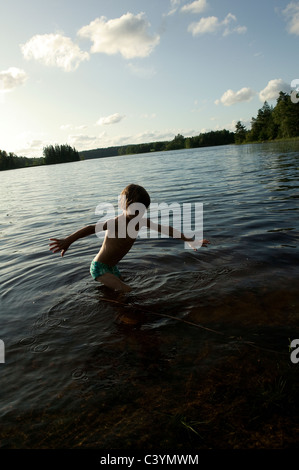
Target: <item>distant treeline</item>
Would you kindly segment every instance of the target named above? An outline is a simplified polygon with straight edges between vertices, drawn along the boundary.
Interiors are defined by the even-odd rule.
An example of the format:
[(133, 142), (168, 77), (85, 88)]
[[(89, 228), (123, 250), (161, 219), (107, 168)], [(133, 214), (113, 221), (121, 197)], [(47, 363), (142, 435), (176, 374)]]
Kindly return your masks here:
[(225, 130), (207, 132), (194, 137), (188, 137), (186, 138), (180, 134), (176, 135), (174, 139), (170, 141), (135, 144), (105, 148), (101, 148), (93, 150), (80, 152), (80, 158), (85, 159), (101, 158), (111, 156), (137, 154), (161, 151), (177, 150), (211, 146), (226, 145), (235, 143), (235, 133), (224, 129)]
[(43, 157), (39, 158), (34, 158), (18, 157), (14, 154), (5, 152), (0, 150), (0, 171), (5, 170), (47, 164), (63, 163), (87, 159), (99, 158), (123, 155), (196, 148), (203, 147), (266, 141), (278, 139), (287, 139), (295, 137), (299, 137), (299, 104), (294, 104), (289, 94), (281, 92), (274, 107), (265, 102), (262, 108), (258, 110), (257, 116), (252, 118), (250, 131), (239, 120), (234, 133), (225, 129), (203, 133), (193, 137), (185, 137), (180, 134), (176, 135), (174, 139), (170, 141), (162, 141), (147, 143), (118, 146), (111, 147), (79, 152), (68, 145), (58, 145), (45, 147), (43, 150)]
[(73, 148), (68, 145), (58, 145), (52, 146), (53, 145), (43, 148), (43, 157), (39, 158), (35, 158), (19, 157), (12, 153), (8, 153), (4, 151), (0, 150), (0, 171), (5, 170), (28, 167), (49, 164), (65, 163), (80, 160), (79, 152), (74, 148)]
[(291, 99), (291, 96), (281, 91), (274, 107), (269, 105), (266, 100), (261, 110), (260, 108), (258, 111), (257, 117), (253, 117), (251, 123), (251, 129), (247, 130), (245, 126), (239, 121), (236, 126), (235, 141), (237, 144), (242, 143), (258, 142), (279, 139), (287, 139), (297, 137), (299, 136), (299, 104), (294, 104)]
[(44, 159), (42, 158), (35, 158), (19, 157), (17, 156), (13, 153), (8, 153), (5, 151), (0, 150), (0, 171), (5, 170), (35, 166), (39, 165), (44, 164)]
[(74, 148), (68, 145), (55, 145), (55, 147), (52, 145), (43, 149), (44, 161), (45, 164), (51, 164), (66, 163), (80, 160), (79, 152)]

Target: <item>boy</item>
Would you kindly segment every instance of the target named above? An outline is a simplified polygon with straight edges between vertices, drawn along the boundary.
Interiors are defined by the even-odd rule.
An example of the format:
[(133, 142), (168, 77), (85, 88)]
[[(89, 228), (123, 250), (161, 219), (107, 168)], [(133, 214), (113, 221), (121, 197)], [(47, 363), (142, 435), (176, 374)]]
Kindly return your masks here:
[[(117, 267), (118, 262), (127, 254), (133, 245), (141, 228), (146, 227), (150, 229), (179, 239), (186, 242), (196, 251), (195, 245), (206, 246), (210, 241), (196, 242), (171, 227), (162, 226), (142, 217), (145, 211), (150, 206), (150, 197), (145, 189), (138, 185), (130, 184), (122, 191), (120, 203), (123, 210), (122, 214), (112, 219), (92, 225), (84, 227), (71, 235), (63, 239), (59, 239), (51, 238), (50, 249), (53, 253), (61, 251), (61, 256), (63, 256), (71, 244), (79, 239), (101, 231), (105, 231), (105, 238), (100, 250), (91, 263), (90, 272), (93, 279), (100, 282), (111, 289), (124, 292), (131, 292), (131, 287), (124, 283)], [(134, 215), (137, 210), (138, 216)]]

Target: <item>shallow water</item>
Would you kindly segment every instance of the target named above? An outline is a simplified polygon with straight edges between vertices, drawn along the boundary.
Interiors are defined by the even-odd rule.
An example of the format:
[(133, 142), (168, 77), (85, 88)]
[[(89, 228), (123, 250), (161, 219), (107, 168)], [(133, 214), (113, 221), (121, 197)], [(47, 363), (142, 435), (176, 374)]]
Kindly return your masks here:
[[(114, 447), (147, 446), (156, 432), (148, 425), (152, 420), (158, 423), (163, 409), (174, 410), (174, 402), (187, 401), (185, 383), (198, 394), (198, 379), (220, 367), (245, 345), (249, 347), (248, 357), (256, 351), (281, 354), (287, 367), (291, 366), (288, 347), (290, 339), (299, 338), (298, 317), (298, 179), (299, 145), (295, 143), (234, 146), (108, 158), (1, 172), (1, 291), (0, 338), (5, 342), (5, 364), (0, 364), (1, 386), (0, 406), (1, 428), (0, 447)], [(89, 274), (89, 265), (101, 242), (96, 236), (78, 241), (63, 258), (48, 251), (48, 238), (65, 236), (88, 224), (97, 222), (96, 206), (103, 201), (117, 205), (117, 198), (123, 188), (132, 182), (145, 186), (154, 203), (204, 203), (204, 235), (212, 244), (195, 252), (186, 249), (177, 239), (140, 238), (119, 267), (133, 291), (126, 296), (113, 293), (93, 281)], [(147, 407), (148, 411), (143, 421), (136, 416)], [(95, 421), (100, 414), (102, 425)]]

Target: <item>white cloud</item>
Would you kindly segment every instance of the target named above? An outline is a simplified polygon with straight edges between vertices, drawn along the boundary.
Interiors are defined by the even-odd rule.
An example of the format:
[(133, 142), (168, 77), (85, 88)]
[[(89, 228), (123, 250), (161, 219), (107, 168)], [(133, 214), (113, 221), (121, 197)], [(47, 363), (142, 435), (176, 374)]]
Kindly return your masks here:
[(225, 20), (221, 21), (216, 16), (205, 17), (201, 18), (198, 22), (194, 22), (189, 25), (188, 30), (194, 37), (201, 34), (222, 32), (223, 37), (233, 33), (244, 34), (247, 30), (247, 26), (234, 25), (237, 21), (236, 16), (230, 13), (223, 19)]
[(235, 32), (235, 33), (242, 34), (246, 32), (248, 27), (244, 26), (236, 25), (235, 28), (232, 24), (237, 22), (237, 18), (234, 14), (229, 13), (222, 22), (221, 25), (225, 27), (223, 32), (223, 36), (226, 36)]
[(64, 124), (60, 126), (60, 130), (64, 130), (62, 131), (69, 130), (83, 130), (87, 128), (87, 126), (85, 125), (74, 126), (71, 124)]
[(65, 124), (60, 126), (60, 130), (68, 130), (72, 128), (72, 125), (70, 124)]
[(245, 34), (247, 31), (247, 27), (245, 26), (236, 26), (235, 28), (226, 30), (224, 34), (225, 35), (230, 34), (234, 32), (235, 32), (239, 34)]
[(181, 1), (182, 0), (170, 0), (171, 8), (176, 8), (180, 5)]
[(0, 92), (9, 92), (20, 86), (24, 84), (28, 78), (28, 77), (25, 71), (21, 69), (14, 67), (10, 67), (9, 69), (0, 72)]
[(170, 8), (169, 12), (163, 15), (164, 16), (170, 16), (176, 13), (177, 9), (178, 9), (181, 2), (181, 0), (170, 0)]
[(37, 60), (48, 66), (56, 66), (68, 71), (76, 70), (81, 62), (89, 59), (89, 53), (82, 51), (71, 39), (60, 34), (47, 34), (43, 35), (34, 35), (28, 42), (21, 46), (22, 52), (26, 60), (33, 59)]
[(192, 2), (192, 3), (184, 5), (181, 9), (182, 12), (191, 13), (197, 13), (195, 14), (201, 13), (207, 8), (207, 4), (206, 0), (196, 0)]
[(98, 148), (102, 146), (101, 141), (101, 136), (92, 136), (84, 134), (72, 134), (74, 135), (69, 135), (67, 139), (68, 144), (74, 147), (79, 151), (85, 150), (89, 150), (93, 149)]
[(119, 18), (108, 20), (103, 16), (94, 20), (89, 25), (82, 27), (77, 33), (81, 37), (90, 39), (93, 43), (91, 50), (92, 53), (103, 53), (111, 55), (119, 53), (126, 59), (130, 59), (136, 57), (147, 57), (159, 43), (160, 39), (159, 35), (151, 35), (148, 31), (150, 24), (145, 18), (144, 13), (140, 13), (135, 16), (131, 13), (127, 13)]
[(185, 135), (181, 130), (167, 129), (165, 130), (159, 130), (161, 131), (153, 130), (146, 130), (143, 132), (134, 135), (128, 136), (119, 136), (113, 145), (139, 144), (160, 141), (166, 141), (171, 140), (179, 133)]
[(259, 97), (262, 102), (266, 101), (275, 100), (278, 98), (280, 90), (281, 91), (288, 93), (290, 93), (291, 89), (290, 85), (286, 83), (281, 79), (274, 79), (269, 81), (267, 85), (264, 89), (260, 91), (259, 96)]
[(152, 67), (147, 67), (137, 66), (136, 64), (130, 63), (128, 64), (128, 68), (132, 74), (133, 75), (139, 78), (144, 79), (150, 79), (156, 74), (156, 70)]
[(285, 16), (288, 22), (287, 29), (290, 34), (292, 34), (299, 35), (299, 2), (291, 1), (283, 11), (284, 16)]
[(137, 134), (127, 135), (129, 134), (123, 135), (111, 136), (104, 132), (97, 136), (93, 136), (81, 134), (75, 135), (69, 135), (68, 139), (68, 143), (73, 146), (79, 151), (96, 149), (97, 148), (104, 148), (113, 146), (117, 146), (133, 144), (138, 144), (161, 141), (168, 141), (173, 139), (178, 133), (190, 137), (194, 135), (198, 135), (198, 130), (190, 129), (166, 129), (162, 130), (146, 130), (143, 132)]
[(236, 125), (239, 121), (248, 129), (252, 128), (251, 127), (251, 120), (244, 120), (242, 117), (239, 119), (232, 120), (232, 122), (225, 125), (224, 128), (230, 131), (235, 131)]
[(243, 88), (236, 92), (230, 89), (225, 92), (220, 99), (215, 101), (217, 105), (221, 103), (225, 106), (230, 106), (237, 103), (246, 101), (250, 101), (256, 94), (256, 92), (250, 88)]
[(119, 122), (126, 117), (117, 113), (114, 114), (110, 115), (109, 116), (100, 118), (97, 122), (98, 125), (108, 125), (115, 124)]
[(19, 156), (34, 157), (42, 157), (43, 153), (43, 148), (50, 143), (46, 134), (42, 133), (37, 133), (29, 131), (25, 131), (20, 134), (14, 136), (14, 147), (13, 151)]
[[(250, 101), (257, 93), (253, 89), (245, 87), (236, 92), (230, 89), (225, 92), (220, 99), (216, 99), (215, 104), (222, 104), (225, 106), (230, 106), (237, 103), (242, 102)], [(290, 84), (285, 83), (282, 79), (274, 79), (269, 81), (266, 87), (258, 93), (259, 98), (261, 102), (276, 100), (279, 96), (280, 91), (287, 93), (291, 93), (291, 88)]]
[(216, 32), (219, 28), (219, 21), (217, 17), (213, 16), (205, 18), (201, 18), (199, 22), (194, 22), (189, 25), (188, 30), (194, 36), (201, 34), (210, 33)]

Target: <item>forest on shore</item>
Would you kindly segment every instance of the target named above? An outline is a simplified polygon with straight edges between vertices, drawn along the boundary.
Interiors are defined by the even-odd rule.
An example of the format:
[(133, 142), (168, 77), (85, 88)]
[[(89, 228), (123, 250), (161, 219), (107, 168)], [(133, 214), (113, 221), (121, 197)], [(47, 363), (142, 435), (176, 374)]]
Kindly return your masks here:
[(270, 106), (266, 101), (261, 109), (259, 109), (256, 117), (252, 117), (251, 124), (251, 128), (247, 129), (245, 125), (238, 121), (234, 133), (225, 129), (203, 133), (192, 137), (185, 137), (180, 134), (176, 135), (172, 141), (160, 141), (148, 143), (125, 145), (78, 152), (75, 148), (73, 148), (68, 145), (52, 145), (48, 146), (43, 149), (43, 155), (39, 158), (28, 158), (23, 156), (19, 157), (12, 153), (0, 150), (0, 171), (4, 170), (48, 164), (64, 163), (88, 159), (134, 154), (185, 149), (234, 144), (239, 144), (259, 142), (274, 141), (278, 139), (289, 139), (299, 137), (299, 103), (295, 104), (291, 99), (291, 95), (280, 91), (280, 93), (275, 106)]
[(68, 145), (51, 145), (43, 148), (43, 156), (39, 158), (35, 158), (19, 157), (12, 153), (8, 153), (5, 151), (0, 150), (0, 171), (4, 170), (44, 165), (61, 163), (65, 163), (75, 161), (79, 161), (80, 157), (79, 152), (74, 148)]
[(270, 141), (278, 139), (287, 139), (299, 137), (299, 104), (293, 102), (290, 95), (281, 91), (274, 107), (269, 105), (267, 101), (264, 104), (262, 108), (258, 110), (257, 116), (252, 118), (251, 125), (251, 129), (247, 130), (245, 126), (239, 121), (236, 126), (235, 135), (235, 144), (245, 143)]

